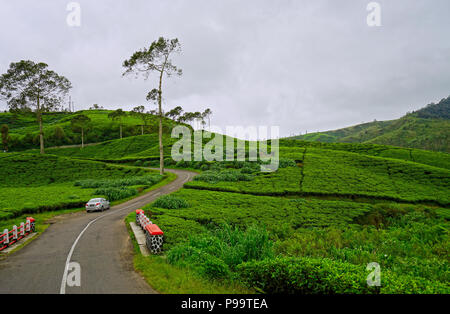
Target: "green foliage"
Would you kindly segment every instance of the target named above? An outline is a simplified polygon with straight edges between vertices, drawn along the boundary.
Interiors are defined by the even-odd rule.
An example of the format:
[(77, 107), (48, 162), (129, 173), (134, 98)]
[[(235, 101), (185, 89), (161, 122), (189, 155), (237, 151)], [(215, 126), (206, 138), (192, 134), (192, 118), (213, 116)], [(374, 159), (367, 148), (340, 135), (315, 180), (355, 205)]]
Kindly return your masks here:
[(89, 178), (117, 178), (127, 176), (138, 176), (148, 173), (146, 170), (137, 168), (127, 168), (98, 162), (77, 160), (61, 157), (49, 155), (44, 156), (37, 154), (10, 154), (0, 159), (0, 167), (2, 170), (2, 175), (0, 178), (0, 187), (31, 186), (38, 186), (55, 183), (60, 183), (74, 181)]
[(130, 197), (135, 195), (139, 193), (138, 192), (135, 188), (123, 187), (108, 187), (104, 188), (99, 188), (95, 190), (94, 195), (101, 195), (103, 196), (110, 201), (113, 201)]
[[(131, 185), (136, 186), (150, 186), (160, 181), (162, 178), (159, 174), (149, 175), (149, 171), (142, 169), (116, 166), (98, 162), (78, 160), (49, 155), (23, 154), (8, 154), (0, 158), (0, 169), (2, 169), (2, 176), (0, 176), (0, 220), (12, 218), (25, 213), (33, 213), (70, 208), (82, 207), (88, 199), (92, 198), (96, 187), (119, 187)], [(132, 193), (128, 192), (114, 192), (118, 195), (128, 195)], [(132, 189), (134, 195), (137, 189)]]
[(102, 187), (106, 188), (113, 187), (138, 186), (136, 185), (148, 186), (146, 187), (153, 185), (162, 180), (163, 176), (156, 174), (151, 175), (136, 176), (124, 178), (110, 179), (89, 179), (76, 181), (74, 184), (76, 186), (80, 186), (83, 188), (96, 188)]
[[(81, 144), (81, 138), (80, 129), (72, 129), (71, 119), (79, 115), (85, 115), (91, 120), (89, 131), (85, 136), (86, 142), (93, 143), (116, 139), (119, 132), (119, 124), (112, 121), (107, 115), (113, 111), (107, 110), (85, 110), (74, 113), (68, 112), (49, 112), (42, 115), (44, 126), (44, 136), (47, 147), (63, 145)], [(16, 151), (33, 148), (37, 148), (38, 141), (35, 143), (29, 140), (30, 137), (35, 137), (39, 132), (39, 128), (36, 122), (36, 116), (32, 113), (27, 114), (23, 113), (19, 114), (7, 113), (0, 113), (0, 123), (8, 124), (10, 128), (11, 144), (10, 150)], [(122, 118), (123, 136), (126, 137), (140, 135), (142, 122), (141, 118), (133, 115), (129, 115)], [(153, 115), (148, 115), (147, 119), (147, 123), (144, 127), (144, 133), (151, 133), (156, 140), (148, 137), (144, 150), (149, 149), (151, 145), (158, 146), (157, 134), (158, 130), (157, 117)], [(177, 124), (169, 119), (163, 118), (163, 131), (165, 144), (170, 144), (170, 134), (172, 127)], [(57, 127), (63, 129), (65, 135), (60, 144), (56, 142), (52, 135)], [(63, 155), (72, 155), (83, 150), (79, 148), (62, 148), (56, 153)], [(103, 158), (108, 158), (106, 154)]]
[(166, 195), (159, 197), (152, 205), (152, 206), (162, 208), (169, 209), (173, 209), (188, 208), (189, 204), (185, 199), (178, 197), (170, 195)]
[(206, 182), (215, 183), (221, 181), (233, 182), (242, 181), (250, 181), (254, 178), (251, 174), (243, 173), (239, 170), (229, 169), (219, 171), (213, 171), (215, 170), (206, 171), (201, 174), (194, 177), (194, 181), (202, 181)]
[(171, 249), (168, 254), (168, 262), (175, 265), (189, 267), (197, 270), (200, 274), (210, 278), (224, 279), (230, 277), (230, 271), (234, 270), (236, 266), (247, 261), (258, 260), (273, 256), (272, 244), (265, 229), (254, 227), (250, 227), (244, 231), (236, 227), (234, 228), (228, 225), (224, 225), (207, 234), (199, 235), (191, 237), (187, 243), (180, 244)]
[(302, 294), (357, 294), (380, 293), (446, 293), (450, 291), (448, 286), (442, 283), (434, 282), (418, 277), (393, 274), (388, 271), (381, 271), (381, 288), (367, 286), (366, 279), (370, 273), (364, 267), (343, 262), (339, 262), (327, 259), (279, 257), (278, 258), (249, 262), (238, 266), (238, 270), (241, 280), (251, 287), (255, 287), (267, 293)]

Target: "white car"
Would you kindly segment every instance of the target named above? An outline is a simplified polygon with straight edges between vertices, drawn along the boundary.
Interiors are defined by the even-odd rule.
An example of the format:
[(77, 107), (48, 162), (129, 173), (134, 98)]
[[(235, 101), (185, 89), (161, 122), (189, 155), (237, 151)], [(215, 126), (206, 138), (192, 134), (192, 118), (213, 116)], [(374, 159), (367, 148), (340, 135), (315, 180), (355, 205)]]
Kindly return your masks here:
[(93, 198), (95, 199), (91, 199), (86, 205), (86, 210), (87, 212), (94, 211), (102, 211), (106, 209), (110, 209), (110, 202), (103, 198)]

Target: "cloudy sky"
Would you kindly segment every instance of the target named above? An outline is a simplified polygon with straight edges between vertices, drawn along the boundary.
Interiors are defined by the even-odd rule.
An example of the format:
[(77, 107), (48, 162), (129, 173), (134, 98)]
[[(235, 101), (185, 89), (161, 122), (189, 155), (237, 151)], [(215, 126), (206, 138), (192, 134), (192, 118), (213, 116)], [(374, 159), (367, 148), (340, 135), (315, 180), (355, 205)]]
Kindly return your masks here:
[[(28, 59), (47, 63), (51, 69), (67, 77), (74, 84), (71, 93), (76, 109), (88, 108), (95, 103), (111, 109), (119, 108), (130, 109), (143, 103), (149, 109), (156, 109), (144, 99), (148, 91), (158, 85), (155, 77), (147, 80), (122, 77), (122, 62), (135, 51), (148, 45), (160, 36), (180, 39), (183, 53), (173, 58), (173, 62), (184, 70), (183, 76), (167, 79), (164, 83), (164, 106), (168, 109), (180, 104), (186, 111), (200, 111), (208, 107), (213, 111), (212, 124), (222, 127), (240, 125), (245, 126), (278, 125), (282, 136), (334, 129), (364, 122), (397, 118), (410, 111), (450, 95), (450, 0), (414, 0), (378, 1), (381, 8), (381, 27), (368, 27), (367, 20), (367, 0), (309, 0), (250, 0), (90, 1), (78, 1), (81, 9), (81, 27), (71, 27), (66, 23), (68, 1), (57, 0), (21, 1), (0, 0), (0, 72), (4, 74), (10, 62)], [(7, 106), (0, 102), (0, 110)]]

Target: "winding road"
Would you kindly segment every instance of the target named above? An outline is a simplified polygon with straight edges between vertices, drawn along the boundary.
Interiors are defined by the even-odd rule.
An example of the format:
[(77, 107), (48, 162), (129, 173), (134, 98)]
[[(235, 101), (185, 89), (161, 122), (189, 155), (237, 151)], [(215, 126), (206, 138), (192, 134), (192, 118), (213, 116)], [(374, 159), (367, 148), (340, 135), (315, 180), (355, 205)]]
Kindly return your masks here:
[[(90, 213), (80, 212), (55, 217), (54, 221), (44, 233), (23, 248), (0, 261), (0, 293), (64, 293), (68, 294), (77, 293), (156, 293), (133, 268), (133, 247), (124, 220), (129, 213), (153, 201), (161, 195), (171, 193), (181, 188), (184, 184), (195, 176), (194, 172), (168, 169), (167, 171), (175, 173), (177, 177), (173, 182), (103, 212)], [(77, 262), (81, 269), (81, 285), (71, 287), (67, 285), (67, 266), (69, 262)]]

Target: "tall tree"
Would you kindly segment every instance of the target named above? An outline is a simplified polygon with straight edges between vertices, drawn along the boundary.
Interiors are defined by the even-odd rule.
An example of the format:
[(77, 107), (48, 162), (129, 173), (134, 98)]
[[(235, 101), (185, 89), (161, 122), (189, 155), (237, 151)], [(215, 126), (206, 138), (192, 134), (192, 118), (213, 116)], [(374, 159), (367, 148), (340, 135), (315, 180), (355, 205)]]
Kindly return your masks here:
[(168, 112), (167, 111), (166, 117), (167, 117), (173, 120), (177, 120), (178, 117), (182, 114), (183, 110), (181, 106), (176, 106), (176, 107), (172, 109)]
[(53, 71), (48, 69), (48, 65), (44, 63), (38, 63), (28, 60), (22, 60), (15, 63), (11, 63), (7, 72), (1, 75), (0, 80), (0, 97), (6, 101), (10, 109), (15, 110), (32, 110), (34, 109), (39, 127), (40, 153), (44, 155), (44, 135), (43, 128), (42, 113), (58, 109), (66, 94), (72, 86), (69, 80)]
[(4, 151), (8, 151), (8, 145), (9, 133), (9, 129), (8, 125), (4, 124), (1, 127), (2, 147), (3, 146)]
[(208, 108), (206, 109), (204, 109), (206, 110), (202, 113), (203, 117), (208, 119), (208, 127), (210, 130), (210, 118), (212, 114), (212, 110)]
[(81, 148), (84, 148), (84, 137), (85, 133), (91, 129), (91, 119), (87, 116), (83, 114), (79, 114), (72, 118), (71, 123), (72, 130), (75, 132), (81, 132)]
[(151, 43), (150, 47), (142, 49), (136, 52), (127, 60), (123, 61), (123, 66), (125, 69), (124, 75), (134, 73), (135, 75), (142, 74), (146, 80), (152, 72), (159, 75), (159, 82), (158, 89), (155, 88), (150, 91), (147, 96), (147, 100), (150, 100), (158, 104), (159, 114), (159, 140), (160, 162), (160, 173), (164, 175), (164, 159), (162, 135), (162, 122), (163, 118), (162, 101), (162, 84), (164, 73), (168, 78), (174, 74), (181, 76), (183, 71), (172, 64), (170, 57), (173, 53), (177, 53), (181, 52), (181, 47), (177, 38), (173, 39), (168, 39), (161, 37), (158, 40)]
[(141, 126), (141, 135), (144, 135), (144, 126), (147, 126), (148, 122), (151, 118), (150, 114), (144, 112), (145, 108), (143, 105), (139, 105), (141, 106), (134, 107), (130, 114), (140, 119), (143, 123)]
[(120, 108), (108, 114), (108, 117), (112, 119), (113, 121), (117, 121), (119, 122), (120, 132), (120, 139), (122, 139), (122, 134), (123, 134), (122, 130), (123, 124), (123, 118), (127, 116), (127, 113), (121, 109)]
[(197, 111), (198, 112), (194, 112), (193, 115), (194, 119), (196, 123), (196, 127), (198, 128), (200, 124), (203, 119), (203, 117), (201, 113)]

